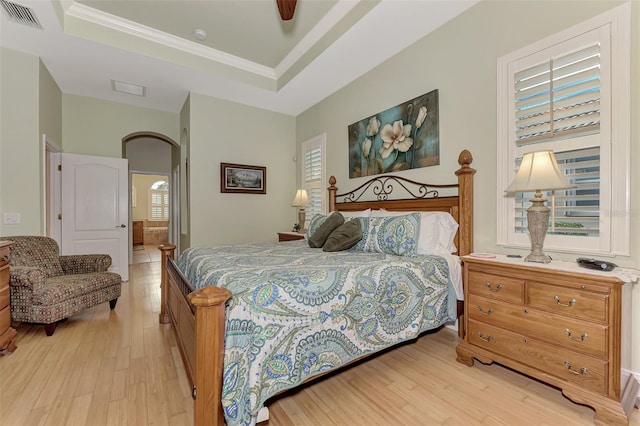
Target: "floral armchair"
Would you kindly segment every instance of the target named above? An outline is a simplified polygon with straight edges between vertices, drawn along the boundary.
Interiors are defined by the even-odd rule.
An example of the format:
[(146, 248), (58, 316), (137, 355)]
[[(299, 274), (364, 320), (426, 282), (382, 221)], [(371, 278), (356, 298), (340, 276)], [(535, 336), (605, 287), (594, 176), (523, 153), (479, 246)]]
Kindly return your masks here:
[(13, 321), (43, 324), (47, 335), (51, 336), (59, 322), (81, 311), (107, 301), (113, 311), (121, 292), (121, 275), (107, 271), (111, 263), (111, 256), (103, 254), (67, 255), (60, 256), (57, 242), (49, 237), (35, 236), (11, 236), (0, 238), (13, 241), (11, 249), (10, 274), (11, 315)]

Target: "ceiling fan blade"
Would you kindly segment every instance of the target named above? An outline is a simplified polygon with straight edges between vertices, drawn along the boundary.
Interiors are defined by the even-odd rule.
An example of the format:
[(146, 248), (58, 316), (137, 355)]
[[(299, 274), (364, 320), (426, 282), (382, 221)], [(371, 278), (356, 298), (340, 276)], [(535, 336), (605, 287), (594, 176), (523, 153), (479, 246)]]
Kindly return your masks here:
[(282, 20), (287, 21), (292, 19), (294, 15), (296, 6), (297, 0), (276, 0), (279, 12)]

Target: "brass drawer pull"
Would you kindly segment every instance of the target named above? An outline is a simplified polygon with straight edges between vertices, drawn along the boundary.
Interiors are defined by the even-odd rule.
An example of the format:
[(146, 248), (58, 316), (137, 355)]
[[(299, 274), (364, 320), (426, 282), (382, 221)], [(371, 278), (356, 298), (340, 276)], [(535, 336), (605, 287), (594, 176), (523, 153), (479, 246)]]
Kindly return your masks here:
[(561, 303), (560, 300), (559, 296), (555, 295), (557, 296), (553, 296), (553, 299), (556, 301), (557, 305), (565, 307), (570, 307), (577, 303), (575, 299), (570, 299), (568, 303)]
[(503, 287), (503, 285), (502, 284), (498, 284), (495, 288), (492, 288), (492, 286), (490, 282), (486, 282), (485, 285), (489, 290), (489, 291), (494, 292), (500, 291)]
[(578, 371), (574, 370), (571, 368), (571, 364), (570, 362), (565, 360), (563, 364), (567, 367), (567, 371), (573, 374), (578, 375), (584, 375), (588, 373), (588, 368), (584, 367), (583, 367)]
[(4, 255), (0, 260), (0, 261), (4, 262), (9, 260), (9, 256), (8, 255)]
[(494, 312), (495, 311), (491, 308), (490, 308), (485, 312), (480, 305), (477, 305), (477, 309), (479, 310), (482, 315), (486, 315), (487, 316)]
[(564, 329), (565, 332), (570, 339), (575, 341), (582, 342), (588, 338), (589, 337), (587, 333), (583, 333), (579, 338), (572, 337), (572, 333), (570, 329)]
[(485, 337), (484, 338), (485, 334), (482, 332), (478, 331), (477, 334), (480, 339), (486, 342), (491, 342), (489, 341), (493, 340), (493, 336), (489, 335)]

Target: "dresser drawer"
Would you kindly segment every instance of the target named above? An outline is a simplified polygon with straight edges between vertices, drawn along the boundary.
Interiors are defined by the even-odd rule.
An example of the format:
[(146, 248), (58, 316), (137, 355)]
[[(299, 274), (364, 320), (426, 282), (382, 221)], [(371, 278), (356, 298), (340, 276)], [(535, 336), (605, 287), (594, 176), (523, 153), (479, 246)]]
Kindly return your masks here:
[[(0, 309), (2, 309), (5, 305), (3, 302), (4, 299), (2, 297), (4, 288), (6, 287), (7, 292), (9, 291), (10, 275), (10, 271), (8, 267), (5, 267), (0, 269)], [(7, 303), (8, 305), (8, 301), (7, 299)]]
[(10, 250), (8, 246), (6, 246), (0, 248), (0, 267), (3, 267), (9, 264), (10, 260)]
[(477, 321), (502, 328), (555, 345), (560, 345), (570, 350), (574, 350), (601, 358), (606, 358), (608, 347), (607, 342), (609, 327), (602, 325), (579, 320), (520, 306), (510, 304), (474, 295), (470, 295), (468, 299), (468, 317)]
[(5, 308), (9, 306), (10, 302), (10, 287), (7, 285), (3, 285), (1, 281), (0, 282), (0, 310)]
[(514, 303), (523, 303), (524, 287), (524, 280), (483, 272), (469, 270), (468, 276), (469, 280), (468, 287), (469, 293), (509, 302)]
[(588, 292), (570, 288), (543, 284), (536, 282), (530, 282), (528, 288), (528, 306), (567, 316), (606, 323), (608, 319), (608, 294), (596, 293)]
[(604, 394), (606, 393), (608, 362), (596, 358), (570, 351), (564, 348), (548, 344), (502, 329), (469, 319), (468, 340), (470, 344), (477, 346), (552, 375), (560, 379), (577, 384), (589, 390)]
[(0, 334), (4, 333), (11, 325), (11, 310), (9, 306), (8, 306), (1, 310), (0, 311)]

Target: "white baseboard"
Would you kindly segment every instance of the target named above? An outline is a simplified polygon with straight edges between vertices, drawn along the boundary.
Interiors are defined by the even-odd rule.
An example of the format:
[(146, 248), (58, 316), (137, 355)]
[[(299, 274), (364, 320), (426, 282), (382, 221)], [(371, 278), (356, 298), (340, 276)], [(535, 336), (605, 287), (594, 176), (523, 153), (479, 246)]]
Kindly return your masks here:
[(457, 333), (458, 329), (458, 319), (456, 319), (455, 322), (451, 323), (448, 323), (444, 326), (447, 328), (449, 328), (456, 331)]
[[(626, 369), (622, 369), (622, 371), (621, 371), (624, 382), (626, 382), (625, 376), (626, 377), (630, 376), (629, 375), (633, 376), (638, 383), (640, 383), (640, 373), (632, 371)], [(635, 397), (635, 405), (636, 407), (640, 407), (640, 388), (639, 388)]]

